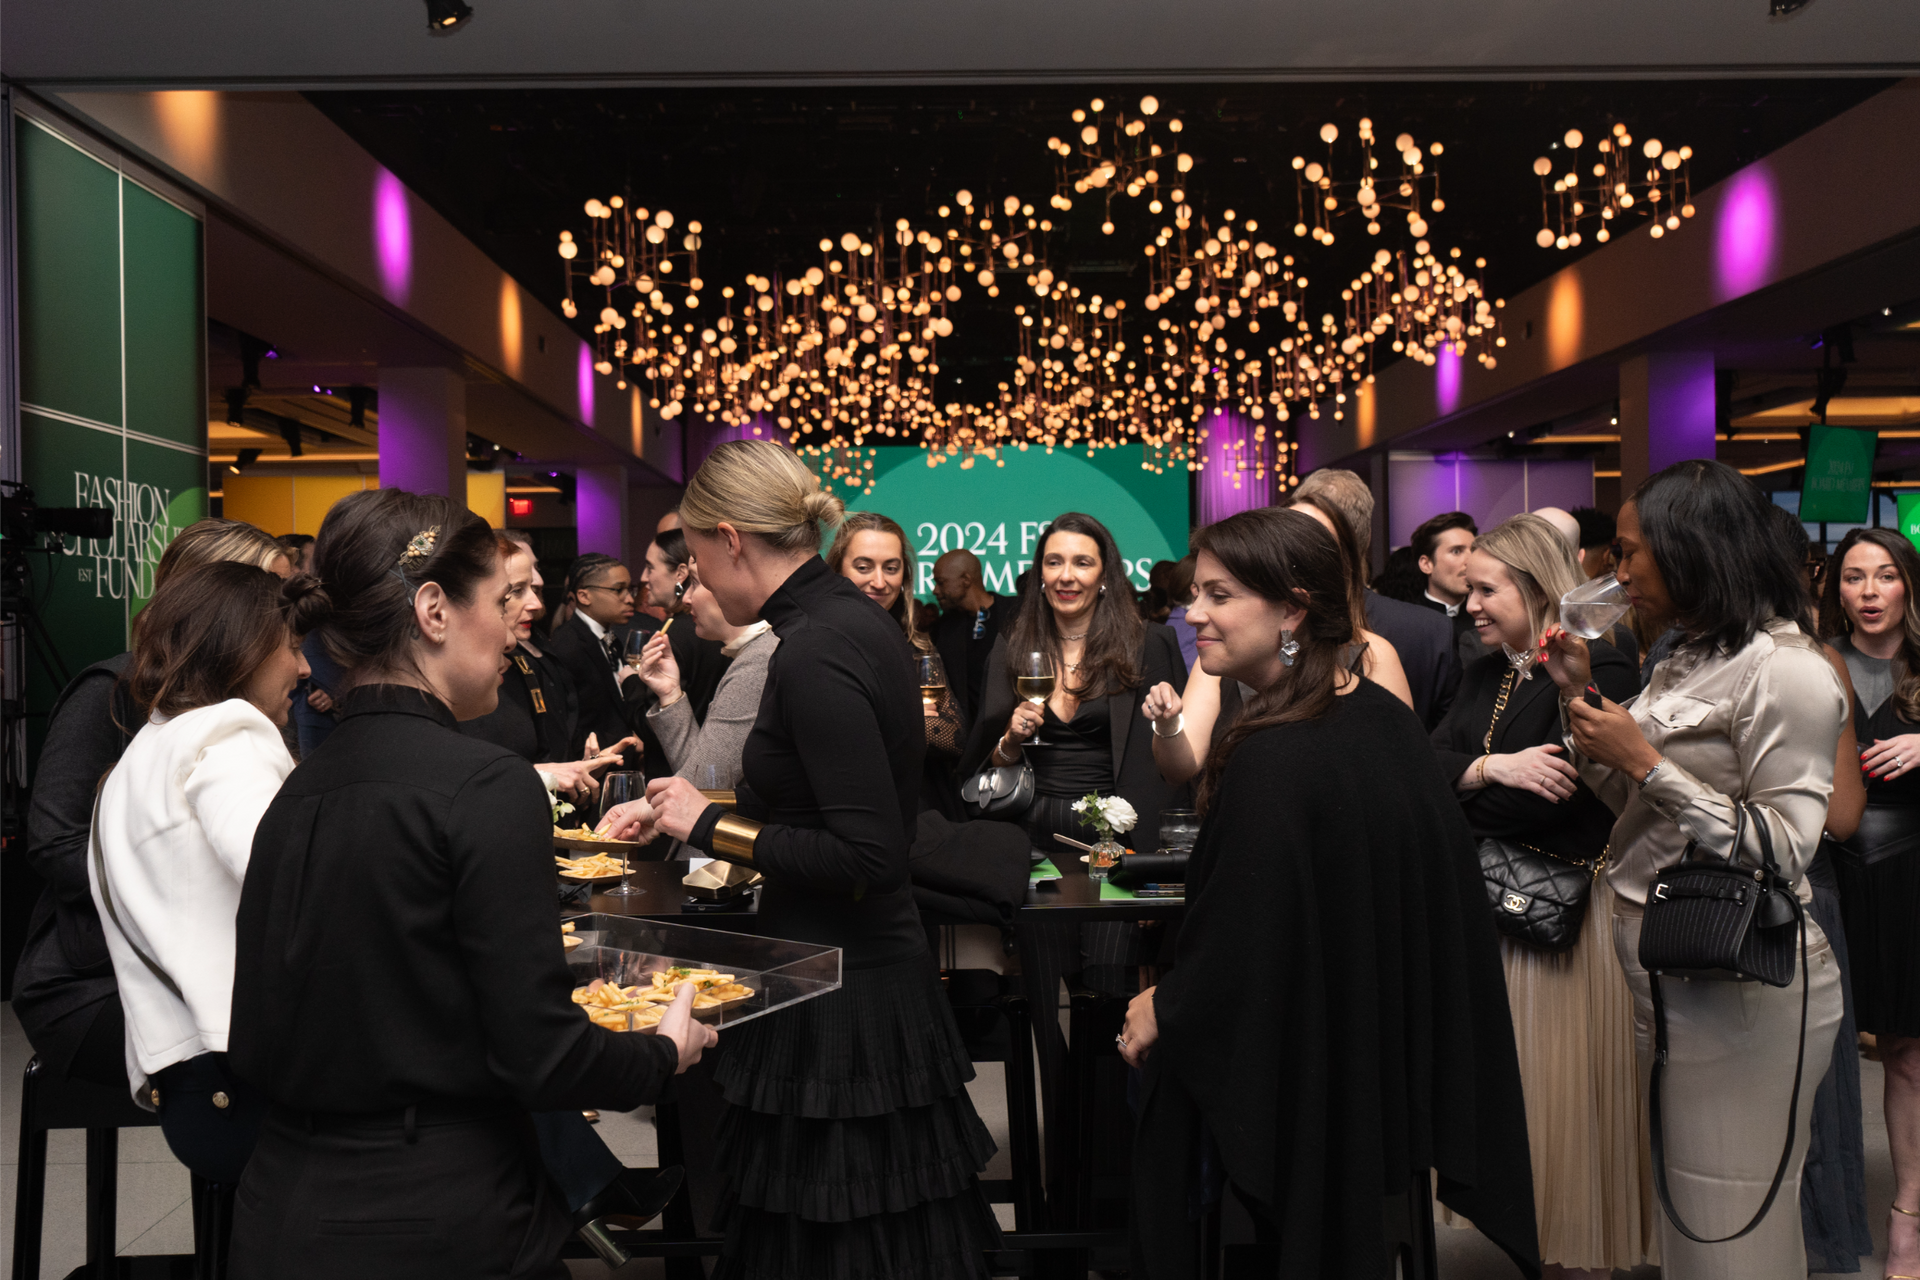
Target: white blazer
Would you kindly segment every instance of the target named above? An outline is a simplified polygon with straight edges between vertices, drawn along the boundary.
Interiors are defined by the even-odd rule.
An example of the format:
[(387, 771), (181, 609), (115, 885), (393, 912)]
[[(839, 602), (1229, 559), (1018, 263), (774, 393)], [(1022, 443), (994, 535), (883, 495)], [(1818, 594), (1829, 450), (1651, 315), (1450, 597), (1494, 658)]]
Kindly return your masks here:
[[(236, 914), (255, 830), (293, 764), (279, 731), (257, 707), (239, 698), (169, 717), (156, 717), (135, 736), (100, 795), (97, 818), (99, 855), (111, 893), (111, 911), (93, 854), (88, 855), (89, 884), (102, 921), (125, 1015), (128, 1075), (136, 1102), (147, 1106), (150, 1074), (200, 1054), (227, 1050), (234, 965)], [(133, 949), (135, 944), (170, 976), (181, 994), (169, 990)]]

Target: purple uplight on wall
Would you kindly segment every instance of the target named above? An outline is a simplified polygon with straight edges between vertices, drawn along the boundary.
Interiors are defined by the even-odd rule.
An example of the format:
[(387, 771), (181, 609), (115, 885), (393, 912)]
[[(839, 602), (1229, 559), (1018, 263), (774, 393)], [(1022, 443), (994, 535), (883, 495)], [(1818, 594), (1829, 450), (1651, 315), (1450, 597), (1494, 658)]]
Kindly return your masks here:
[(1269, 505), (1272, 499), (1272, 473), (1269, 467), (1256, 479), (1257, 460), (1269, 445), (1254, 439), (1253, 424), (1237, 415), (1221, 412), (1207, 418), (1208, 436), (1205, 446), (1205, 468), (1197, 475), (1195, 524), (1204, 527), (1237, 513)]
[(1438, 350), (1435, 368), (1435, 401), (1438, 414), (1444, 416), (1453, 413), (1459, 404), (1461, 391), (1461, 358), (1450, 345), (1443, 343)]
[(1777, 202), (1773, 181), (1763, 164), (1755, 164), (1733, 177), (1719, 211), (1716, 229), (1716, 272), (1720, 298), (1727, 299), (1743, 295), (1769, 282), (1775, 251)]
[(393, 302), (403, 305), (407, 302), (410, 291), (412, 256), (410, 210), (406, 188), (392, 173), (382, 169), (376, 179), (374, 202), (374, 229), (379, 271), (383, 293)]
[(595, 385), (594, 354), (590, 347), (583, 343), (578, 348), (576, 379), (577, 405), (581, 421), (590, 426), (595, 422)]

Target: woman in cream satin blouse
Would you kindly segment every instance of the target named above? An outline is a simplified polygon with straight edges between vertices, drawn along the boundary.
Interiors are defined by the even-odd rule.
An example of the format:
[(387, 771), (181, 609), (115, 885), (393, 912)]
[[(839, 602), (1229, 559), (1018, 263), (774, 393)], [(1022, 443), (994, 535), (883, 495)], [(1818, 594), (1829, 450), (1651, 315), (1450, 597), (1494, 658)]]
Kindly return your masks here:
[[(1817, 848), (1831, 793), (1836, 747), (1848, 706), (1838, 678), (1813, 639), (1804, 585), (1772, 535), (1764, 496), (1735, 471), (1715, 461), (1677, 463), (1644, 483), (1619, 513), (1617, 574), (1636, 610), (1682, 629), (1686, 638), (1632, 704), (1590, 707), (1580, 698), (1589, 678), (1586, 644), (1556, 627), (1544, 641), (1548, 670), (1560, 687), (1570, 751), (1583, 779), (1616, 813), (1608, 877), (1615, 892), (1615, 948), (1634, 995), (1637, 1049), (1643, 1088), (1651, 1070), (1653, 1026), (1650, 978), (1638, 960), (1642, 910), (1657, 872), (1679, 861), (1689, 842), (1724, 857), (1734, 840), (1735, 805), (1742, 802), (1771, 835), (1774, 856), (1804, 902), (1811, 896), (1802, 878)], [(1662, 1091), (1667, 1174), (1674, 1209), (1698, 1237), (1734, 1234), (1759, 1210), (1777, 1166), (1800, 1041), (1803, 993), (1798, 977), (1787, 989), (1754, 982), (1663, 979), (1670, 1047)], [(1768, 1214), (1749, 1234), (1725, 1243), (1696, 1243), (1662, 1217), (1661, 1257), (1665, 1280), (1799, 1280), (1807, 1274), (1798, 1201), (1812, 1106), (1842, 1014), (1841, 980), (1827, 938), (1809, 918), (1805, 1075), (1799, 1093), (1791, 1161)], [(1758, 864), (1758, 835), (1746, 832), (1743, 859)]]

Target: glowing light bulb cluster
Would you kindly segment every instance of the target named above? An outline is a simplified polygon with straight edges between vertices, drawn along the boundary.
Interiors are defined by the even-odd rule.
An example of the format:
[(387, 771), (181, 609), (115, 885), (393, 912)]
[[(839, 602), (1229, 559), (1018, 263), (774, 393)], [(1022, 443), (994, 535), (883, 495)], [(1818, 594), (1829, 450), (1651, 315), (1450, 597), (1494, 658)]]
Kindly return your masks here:
[(1694, 216), (1689, 173), (1691, 146), (1669, 147), (1656, 138), (1637, 143), (1624, 123), (1617, 123), (1594, 144), (1597, 158), (1589, 164), (1579, 154), (1586, 140), (1580, 129), (1569, 129), (1554, 147), (1565, 155), (1537, 157), (1532, 170), (1539, 177), (1542, 191), (1542, 227), (1536, 235), (1537, 246), (1564, 250), (1582, 245), (1585, 236), (1581, 227), (1599, 223), (1592, 235), (1602, 244), (1618, 233), (1626, 217), (1651, 218), (1650, 236), (1660, 238)]

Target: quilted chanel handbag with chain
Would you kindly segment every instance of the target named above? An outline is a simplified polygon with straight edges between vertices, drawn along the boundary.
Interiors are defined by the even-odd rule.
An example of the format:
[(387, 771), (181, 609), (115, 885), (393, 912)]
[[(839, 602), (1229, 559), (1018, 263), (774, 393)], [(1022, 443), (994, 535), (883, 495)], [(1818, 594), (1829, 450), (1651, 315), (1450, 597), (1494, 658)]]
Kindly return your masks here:
[[(1605, 862), (1605, 855), (1591, 862), (1562, 858), (1525, 843), (1489, 837), (1477, 841), (1478, 858), (1499, 933), (1550, 952), (1571, 949), (1580, 935), (1594, 879)], [(1518, 678), (1517, 670), (1507, 671), (1483, 743), (1483, 752), (1491, 754), (1494, 730), (1509, 701)]]

